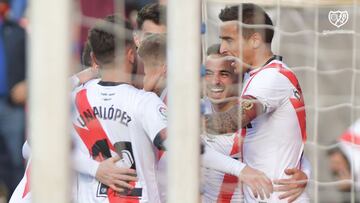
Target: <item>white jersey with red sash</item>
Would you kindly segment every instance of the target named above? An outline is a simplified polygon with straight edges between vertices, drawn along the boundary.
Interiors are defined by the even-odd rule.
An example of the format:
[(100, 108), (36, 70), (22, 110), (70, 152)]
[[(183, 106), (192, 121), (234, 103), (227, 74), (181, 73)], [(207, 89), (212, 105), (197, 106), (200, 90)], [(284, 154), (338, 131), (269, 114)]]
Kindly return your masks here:
[(81, 151), (96, 160), (101, 161), (117, 154), (122, 156), (122, 160), (117, 163), (121, 167), (135, 168), (139, 179), (138, 183), (133, 183), (135, 188), (122, 194), (116, 193), (104, 185), (98, 182), (95, 178), (85, 174), (78, 174), (76, 202), (92, 203), (99, 202), (113, 203), (160, 202), (159, 192), (156, 183), (156, 162), (154, 141), (159, 132), (166, 127), (166, 118), (158, 110), (166, 107), (155, 94), (139, 90), (130, 85), (110, 82), (104, 82), (97, 80), (92, 80), (81, 87), (74, 92), (74, 105), (76, 109), (74, 112), (73, 121), (77, 146)]
[(343, 151), (350, 163), (353, 168), (354, 173), (355, 187), (357, 191), (360, 191), (360, 119), (359, 119), (348, 128), (339, 138), (340, 147)]
[[(207, 168), (203, 168), (202, 198), (202, 202), (205, 203), (221, 202), (222, 203), (234, 203), (243, 202), (242, 188), (241, 187), (236, 176), (230, 175), (213, 169)], [(238, 133), (232, 134), (214, 135), (206, 134), (203, 138), (203, 142), (209, 147), (223, 154), (231, 157), (238, 160), (241, 160), (241, 153), (239, 140), (241, 140)], [(202, 99), (202, 107), (205, 114), (209, 114), (213, 113), (213, 109), (211, 103), (208, 99)]]
[[(285, 169), (290, 168), (300, 167), (300, 161), (303, 154), (304, 146), (306, 139), (306, 123), (304, 101), (301, 88), (295, 75), (283, 62), (277, 60), (273, 57), (265, 66), (250, 72), (250, 77), (245, 81), (242, 96), (249, 96), (255, 98), (262, 103), (264, 113), (255, 118), (247, 127), (243, 147), (243, 157), (244, 163), (254, 168), (264, 172), (270, 179), (277, 179), (290, 178), (284, 172)], [(254, 197), (249, 187), (244, 186), (244, 194), (245, 202), (258, 202), (261, 200)], [(269, 199), (260, 202), (277, 202), (287, 202), (287, 200), (279, 200), (280, 192), (274, 192)], [(295, 202), (309, 202), (308, 195), (304, 192)]]
[[(166, 202), (167, 182), (167, 153), (163, 150), (156, 150), (157, 162), (157, 182), (158, 184), (161, 201), (162, 202)], [(165, 88), (162, 92), (160, 96), (160, 99), (165, 103), (163, 104), (167, 105), (167, 88)], [(163, 113), (166, 115), (166, 112)]]

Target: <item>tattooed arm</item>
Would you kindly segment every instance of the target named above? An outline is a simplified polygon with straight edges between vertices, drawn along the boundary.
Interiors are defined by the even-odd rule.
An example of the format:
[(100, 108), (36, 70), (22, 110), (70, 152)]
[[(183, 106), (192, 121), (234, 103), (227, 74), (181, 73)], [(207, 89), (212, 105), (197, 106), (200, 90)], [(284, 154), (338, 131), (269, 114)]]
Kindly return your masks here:
[[(207, 133), (216, 134), (220, 134), (231, 133), (235, 132), (239, 129), (247, 126), (254, 119), (263, 112), (263, 105), (254, 98), (250, 96), (243, 96), (240, 102), (241, 105), (238, 104), (233, 106), (231, 109), (225, 112), (221, 112), (205, 115), (205, 125)], [(239, 114), (242, 116), (239, 118)]]

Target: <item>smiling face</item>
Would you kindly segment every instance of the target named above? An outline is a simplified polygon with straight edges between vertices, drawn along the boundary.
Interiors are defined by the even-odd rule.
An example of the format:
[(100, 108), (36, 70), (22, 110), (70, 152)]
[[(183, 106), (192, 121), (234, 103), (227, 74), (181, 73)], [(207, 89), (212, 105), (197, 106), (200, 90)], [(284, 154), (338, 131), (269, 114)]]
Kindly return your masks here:
[(211, 56), (207, 59), (206, 64), (206, 74), (205, 78), (207, 95), (210, 98), (214, 100), (219, 100), (238, 95), (238, 74), (234, 73), (234, 69), (231, 65), (230, 66), (231, 62), (223, 60), (223, 57), (217, 57)]

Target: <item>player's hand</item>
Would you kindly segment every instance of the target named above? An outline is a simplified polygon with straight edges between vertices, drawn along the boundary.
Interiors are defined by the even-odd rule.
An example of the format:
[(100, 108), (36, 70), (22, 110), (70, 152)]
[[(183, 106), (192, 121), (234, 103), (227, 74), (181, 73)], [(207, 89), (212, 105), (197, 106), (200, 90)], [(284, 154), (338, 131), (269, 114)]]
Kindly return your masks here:
[(123, 189), (133, 189), (132, 185), (128, 184), (128, 182), (133, 181), (137, 181), (136, 174), (135, 170), (131, 169), (118, 167), (115, 163), (121, 159), (117, 156), (115, 156), (107, 159), (101, 162), (97, 170), (96, 175), (96, 179), (100, 182), (108, 186), (112, 189), (117, 192), (121, 192), (126, 191)]
[(248, 67), (248, 68), (252, 66), (248, 64), (247, 64), (240, 59), (236, 57), (232, 56), (227, 56), (223, 57), (223, 59), (224, 60), (230, 63), (230, 67), (231, 65), (234, 69), (234, 72), (238, 74), (242, 74), (243, 70), (244, 72), (244, 67)]
[(274, 191), (282, 192), (282, 193), (279, 197), (279, 199), (284, 199), (288, 198), (288, 203), (295, 201), (302, 193), (305, 189), (307, 184), (308, 178), (306, 174), (302, 171), (299, 169), (294, 168), (292, 169), (287, 169), (285, 170), (285, 174), (290, 176), (292, 177), (288, 179), (284, 179), (274, 180), (274, 184), (279, 186), (274, 187)]
[(94, 79), (98, 77), (99, 77), (98, 68), (92, 67), (85, 69), (80, 72), (76, 74), (76, 77), (80, 78), (79, 79), (80, 84), (83, 84), (88, 81), (92, 79)]
[(270, 198), (270, 196), (273, 191), (273, 186), (271, 180), (262, 172), (252, 168), (248, 166), (246, 166), (241, 172), (239, 176), (239, 180), (241, 181), (249, 187), (252, 191), (255, 198), (257, 198), (260, 196), (261, 199)]

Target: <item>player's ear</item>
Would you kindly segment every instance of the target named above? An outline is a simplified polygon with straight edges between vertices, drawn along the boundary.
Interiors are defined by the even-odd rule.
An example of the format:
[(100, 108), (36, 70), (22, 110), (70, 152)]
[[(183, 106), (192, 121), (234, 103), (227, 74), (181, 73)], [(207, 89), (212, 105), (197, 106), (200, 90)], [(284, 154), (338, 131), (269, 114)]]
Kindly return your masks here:
[(136, 47), (138, 48), (140, 45), (141, 40), (140, 39), (140, 31), (134, 31), (133, 34), (133, 39)]
[(162, 72), (165, 77), (167, 73), (167, 66), (168, 65), (164, 64), (162, 66)]
[(133, 47), (132, 46), (128, 46), (128, 48), (126, 48), (126, 55), (127, 59), (131, 62), (130, 63), (134, 64), (135, 62), (136, 53), (135, 52)]
[(250, 39), (249, 39), (253, 48), (256, 49), (260, 47), (261, 46), (262, 38), (260, 34), (260, 33), (255, 32), (255, 33), (251, 35)]

